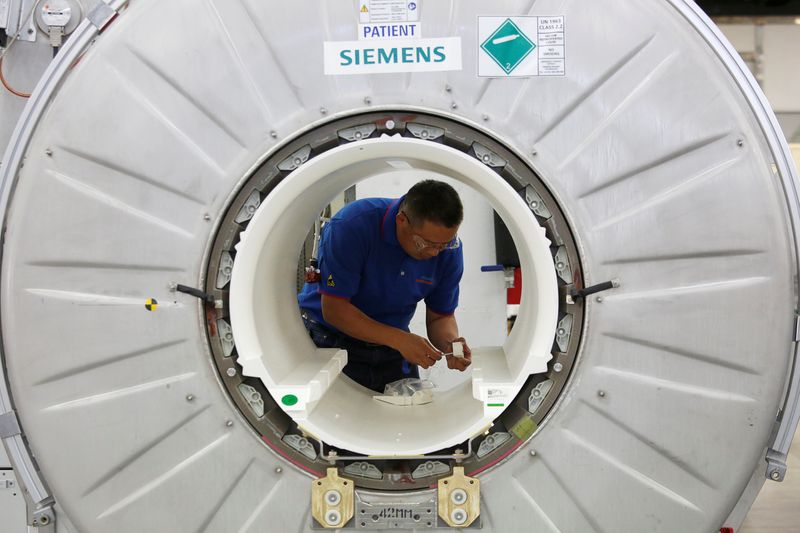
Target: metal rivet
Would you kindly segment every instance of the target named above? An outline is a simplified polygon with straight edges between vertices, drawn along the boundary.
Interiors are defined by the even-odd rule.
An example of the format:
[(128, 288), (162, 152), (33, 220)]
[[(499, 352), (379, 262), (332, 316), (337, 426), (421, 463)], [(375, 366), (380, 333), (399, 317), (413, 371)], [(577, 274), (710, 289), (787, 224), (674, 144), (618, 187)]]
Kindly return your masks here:
[(770, 475), (771, 479), (776, 481), (780, 479), (780, 472), (776, 470), (773, 470)]
[(270, 136), (273, 138), (277, 138), (278, 135), (276, 131), (275, 132), (274, 130), (270, 132)]
[(369, 96), (365, 97), (364, 100), (363, 100), (365, 104), (370, 105), (372, 103), (372, 99)]
[(533, 156), (537, 156), (538, 155), (538, 151), (534, 149), (534, 150), (531, 151), (531, 155)]
[(446, 92), (450, 92), (452, 91), (452, 87), (448, 85), (445, 86), (445, 90)]
[(320, 109), (320, 113), (324, 115), (327, 114), (328, 111), (327, 110), (325, 107), (321, 107)]
[(489, 121), (490, 118), (489, 115), (485, 114), (482, 115), (482, 120), (485, 121)]
[(211, 218), (210, 214), (207, 213), (203, 215), (203, 219), (206, 221), (210, 221), (211, 219)]
[(743, 139), (738, 139), (737, 142), (737, 146), (742, 147), (744, 146), (744, 142)]
[(599, 397), (604, 398), (606, 396), (606, 392), (602, 390), (599, 390), (597, 394), (598, 394)]
[(227, 427), (232, 427), (234, 424), (235, 423), (231, 420), (229, 420), (225, 422)]
[(559, 328), (557, 332), (558, 336), (562, 336), (565, 335), (566, 331), (564, 328)]
[(53, 155), (53, 151), (51, 149), (47, 148), (45, 151), (45, 154), (49, 157)]
[(282, 468), (280, 467), (276, 467), (275, 469), (275, 473), (280, 474), (283, 472)]
[(190, 402), (194, 400), (194, 396), (192, 394), (188, 394), (186, 397), (186, 400)]
[(457, 109), (458, 107), (458, 105), (454, 102), (450, 105), (451, 109)]
[(563, 364), (559, 363), (555, 363), (553, 367), (553, 370), (558, 373), (559, 371), (560, 373), (563, 369)]
[(603, 297), (601, 296), (597, 296), (599, 297), (595, 297), (597, 298), (595, 299), (597, 303), (602, 303), (603, 301)]
[(177, 283), (175, 282), (171, 282), (168, 284), (168, 288), (171, 292), (175, 292), (177, 289)]
[(385, 124), (386, 128), (390, 130), (394, 129), (396, 124), (395, 123), (393, 120), (387, 120)]
[(536, 451), (534, 450), (530, 450), (530, 454), (532, 457), (536, 456)]
[(229, 377), (235, 377), (237, 372), (235, 368), (228, 368), (226, 372)]

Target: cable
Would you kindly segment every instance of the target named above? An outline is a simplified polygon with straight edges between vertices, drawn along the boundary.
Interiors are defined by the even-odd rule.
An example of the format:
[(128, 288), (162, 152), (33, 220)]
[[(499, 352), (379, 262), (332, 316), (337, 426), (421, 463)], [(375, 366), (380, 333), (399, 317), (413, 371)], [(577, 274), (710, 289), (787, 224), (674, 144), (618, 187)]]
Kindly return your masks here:
[(0, 81), (5, 89), (17, 96), (23, 98), (28, 98), (32, 95), (29, 93), (24, 93), (16, 90), (9, 85), (3, 74), (2, 69), (3, 61), (3, 57), (0, 57)]
[[(8, 42), (6, 47), (0, 54), (0, 82), (2, 83), (3, 87), (16, 96), (24, 98), (28, 98), (32, 95), (29, 93), (24, 93), (16, 90), (9, 85), (2, 72), (2, 66), (3, 60), (8, 53), (12, 46), (18, 39), (19, 35), (19, 31), (17, 31)], [(37, 0), (32, 6), (28, 14), (21, 21), (19, 25), (19, 30), (21, 30), (31, 19), (36, 9), (42, 0)]]

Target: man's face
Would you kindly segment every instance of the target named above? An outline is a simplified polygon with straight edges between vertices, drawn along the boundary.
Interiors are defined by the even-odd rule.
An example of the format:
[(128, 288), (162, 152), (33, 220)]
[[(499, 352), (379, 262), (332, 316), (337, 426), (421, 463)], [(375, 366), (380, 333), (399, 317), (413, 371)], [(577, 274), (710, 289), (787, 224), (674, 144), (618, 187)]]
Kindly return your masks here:
[(404, 211), (400, 211), (397, 216), (397, 237), (401, 246), (408, 255), (417, 260), (426, 260), (436, 256), (450, 245), (456, 238), (459, 227), (457, 226), (450, 228), (428, 221), (423, 221), (419, 223), (412, 223), (412, 221)]

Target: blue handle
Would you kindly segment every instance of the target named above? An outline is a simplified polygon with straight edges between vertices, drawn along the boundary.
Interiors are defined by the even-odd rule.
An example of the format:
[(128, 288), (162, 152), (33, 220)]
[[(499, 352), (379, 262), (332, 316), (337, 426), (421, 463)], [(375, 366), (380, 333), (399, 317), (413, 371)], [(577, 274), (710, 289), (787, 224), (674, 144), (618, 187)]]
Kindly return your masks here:
[(497, 265), (485, 265), (481, 267), (481, 271), (484, 272), (504, 271), (505, 268), (504, 265), (499, 264)]

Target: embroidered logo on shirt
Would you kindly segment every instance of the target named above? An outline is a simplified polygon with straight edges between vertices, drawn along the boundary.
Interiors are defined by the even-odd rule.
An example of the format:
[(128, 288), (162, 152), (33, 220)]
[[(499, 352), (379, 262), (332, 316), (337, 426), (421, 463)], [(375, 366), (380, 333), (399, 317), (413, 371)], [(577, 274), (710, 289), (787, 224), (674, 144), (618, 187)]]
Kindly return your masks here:
[(335, 283), (331, 273), (327, 279), (327, 286), (331, 287), (335, 287)]

